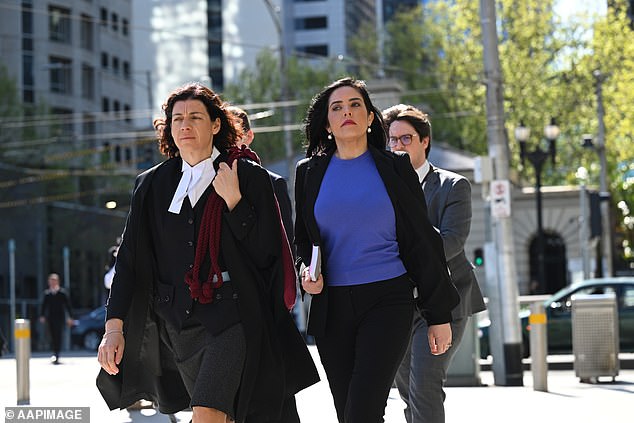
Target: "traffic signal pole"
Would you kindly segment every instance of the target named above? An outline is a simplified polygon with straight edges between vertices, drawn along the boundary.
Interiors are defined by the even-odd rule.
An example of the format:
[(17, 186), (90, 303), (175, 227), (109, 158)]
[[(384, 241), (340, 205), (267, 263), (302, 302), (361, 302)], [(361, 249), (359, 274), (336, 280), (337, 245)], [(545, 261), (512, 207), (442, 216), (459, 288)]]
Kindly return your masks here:
[[(523, 386), (523, 373), (521, 359), (521, 337), (519, 317), (518, 291), (511, 217), (510, 212), (508, 216), (498, 216), (492, 219), (492, 237), (495, 253), (487, 260), (494, 269), (495, 278), (487, 276), (486, 292), (489, 299), (488, 305), (491, 324), (490, 340), (493, 362), (494, 384), (504, 386)], [(487, 113), (487, 133), (489, 154), (494, 166), (494, 179), (500, 181), (509, 181), (509, 154), (504, 127), (504, 113), (502, 93), (502, 82), (498, 52), (495, 4), (495, 0), (480, 0), (481, 23), (483, 42)]]

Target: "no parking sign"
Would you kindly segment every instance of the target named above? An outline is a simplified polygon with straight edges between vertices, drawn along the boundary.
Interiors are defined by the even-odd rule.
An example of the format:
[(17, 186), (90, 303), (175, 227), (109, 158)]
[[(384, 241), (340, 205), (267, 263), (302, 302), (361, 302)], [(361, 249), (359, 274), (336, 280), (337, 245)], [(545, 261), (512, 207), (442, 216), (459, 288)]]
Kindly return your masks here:
[(492, 217), (497, 218), (503, 218), (510, 217), (511, 213), (510, 190), (510, 182), (507, 180), (492, 180), (490, 187), (491, 209)]

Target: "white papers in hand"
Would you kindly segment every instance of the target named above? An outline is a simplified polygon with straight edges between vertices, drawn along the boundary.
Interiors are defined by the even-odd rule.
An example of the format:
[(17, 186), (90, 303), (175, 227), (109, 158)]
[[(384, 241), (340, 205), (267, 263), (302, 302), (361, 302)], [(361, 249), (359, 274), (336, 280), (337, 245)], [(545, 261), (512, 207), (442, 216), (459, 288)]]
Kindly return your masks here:
[(316, 281), (321, 273), (321, 253), (319, 245), (313, 245), (312, 248), (311, 260), (309, 268), (309, 274), (312, 281)]

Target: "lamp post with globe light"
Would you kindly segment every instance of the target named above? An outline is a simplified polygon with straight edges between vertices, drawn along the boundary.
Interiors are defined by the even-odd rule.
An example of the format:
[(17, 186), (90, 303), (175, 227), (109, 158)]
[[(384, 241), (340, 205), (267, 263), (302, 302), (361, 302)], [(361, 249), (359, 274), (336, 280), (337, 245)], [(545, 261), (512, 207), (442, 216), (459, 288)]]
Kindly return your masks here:
[(535, 184), (536, 202), (537, 222), (537, 251), (538, 249), (537, 271), (538, 285), (536, 294), (542, 294), (546, 292), (545, 269), (545, 245), (542, 214), (542, 198), (541, 189), (542, 185), (541, 178), (543, 167), (547, 159), (550, 158), (553, 165), (555, 164), (556, 152), (556, 146), (555, 142), (560, 133), (560, 129), (557, 125), (553, 117), (550, 122), (544, 129), (544, 135), (548, 142), (548, 149), (544, 150), (537, 144), (533, 150), (527, 150), (527, 142), (530, 137), (530, 128), (526, 127), (521, 120), (519, 126), (515, 128), (514, 135), (520, 146), (520, 158), (523, 166), (526, 158), (534, 168), (536, 181)]

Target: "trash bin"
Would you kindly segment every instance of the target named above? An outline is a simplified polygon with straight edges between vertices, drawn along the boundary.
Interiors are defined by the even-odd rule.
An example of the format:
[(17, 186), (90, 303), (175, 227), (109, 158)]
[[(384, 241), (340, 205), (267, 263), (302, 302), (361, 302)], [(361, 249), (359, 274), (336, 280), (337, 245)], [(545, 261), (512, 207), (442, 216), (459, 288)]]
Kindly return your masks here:
[(615, 378), (619, 372), (619, 332), (617, 303), (614, 293), (607, 294), (577, 295), (572, 297), (572, 334), (575, 375), (580, 378), (581, 382), (596, 382), (598, 378), (603, 376)]

